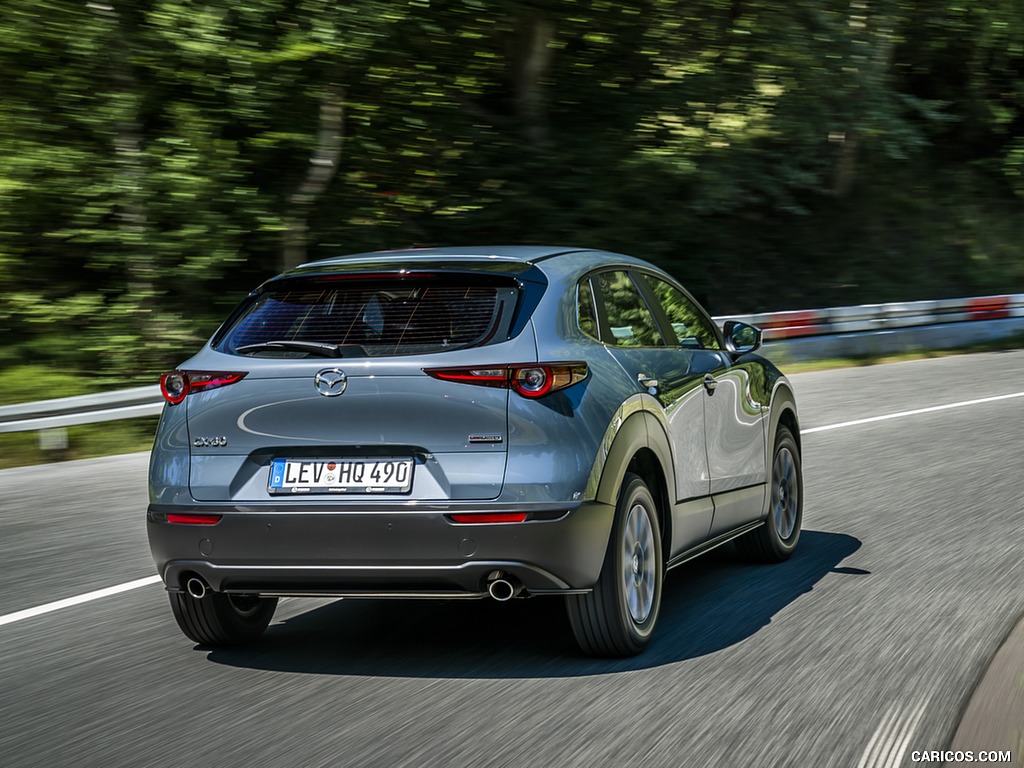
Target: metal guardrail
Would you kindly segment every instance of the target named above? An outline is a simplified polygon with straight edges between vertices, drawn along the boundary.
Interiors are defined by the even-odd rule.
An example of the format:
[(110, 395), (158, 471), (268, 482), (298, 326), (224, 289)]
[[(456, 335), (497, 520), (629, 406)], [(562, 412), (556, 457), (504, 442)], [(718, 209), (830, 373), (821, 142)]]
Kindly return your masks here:
[[(848, 338), (890, 332), (900, 329), (934, 328), (946, 324), (1015, 319), (1024, 319), (1024, 293), (970, 298), (840, 307), (810, 310), (775, 312), (731, 317), (763, 328), (765, 342), (776, 342), (771, 346), (805, 337), (825, 337)], [(0, 407), (0, 433), (49, 430), (77, 425), (155, 415), (161, 412), (164, 402), (158, 386), (153, 385), (80, 396), (33, 402)], [(728, 318), (714, 318), (719, 322)]]
[(734, 317), (762, 328), (766, 342), (801, 337), (879, 331), (954, 323), (1019, 318), (1024, 318), (1024, 293), (968, 298), (881, 304), (766, 313)]
[(159, 386), (153, 385), (80, 396), (32, 402), (0, 407), (0, 433), (42, 430), (146, 416), (157, 415), (161, 412), (164, 402)]

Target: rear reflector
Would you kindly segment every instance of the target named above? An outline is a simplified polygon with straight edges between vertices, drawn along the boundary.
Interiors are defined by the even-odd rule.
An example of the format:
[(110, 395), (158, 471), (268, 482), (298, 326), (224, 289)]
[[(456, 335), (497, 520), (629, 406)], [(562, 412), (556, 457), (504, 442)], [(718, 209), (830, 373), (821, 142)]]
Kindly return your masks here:
[(524, 522), (527, 517), (527, 513), (521, 512), (512, 512), (508, 513), (461, 513), (451, 514), (448, 516), (453, 522), (463, 524), (486, 523), (517, 523)]
[(222, 515), (190, 514), (168, 513), (167, 518), (168, 523), (175, 524), (210, 525), (216, 524), (222, 519)]

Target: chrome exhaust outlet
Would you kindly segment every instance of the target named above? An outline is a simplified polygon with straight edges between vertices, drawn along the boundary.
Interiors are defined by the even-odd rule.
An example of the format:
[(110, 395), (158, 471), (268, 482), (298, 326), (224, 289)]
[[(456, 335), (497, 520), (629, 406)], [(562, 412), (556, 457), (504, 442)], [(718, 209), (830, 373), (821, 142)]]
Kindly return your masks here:
[(497, 578), (489, 582), (488, 587), (488, 591), (491, 597), (499, 602), (504, 602), (510, 600), (518, 595), (521, 591), (522, 587), (518, 582), (514, 582), (504, 578)]
[(201, 577), (193, 576), (186, 581), (186, 590), (189, 595), (196, 599), (201, 599), (205, 597), (210, 590), (207, 584)]

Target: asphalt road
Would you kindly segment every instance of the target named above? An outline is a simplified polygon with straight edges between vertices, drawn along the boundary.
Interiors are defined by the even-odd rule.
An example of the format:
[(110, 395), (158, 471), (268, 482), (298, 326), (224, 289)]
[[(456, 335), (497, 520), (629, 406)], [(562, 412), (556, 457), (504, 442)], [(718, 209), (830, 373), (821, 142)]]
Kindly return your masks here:
[(744, 566), (726, 549), (670, 572), (657, 637), (641, 658), (611, 663), (578, 656), (559, 599), (463, 603), (284, 601), (262, 643), (247, 651), (201, 651), (179, 633), (159, 584), (3, 624), (3, 616), (153, 574), (143, 525), (146, 454), (0, 471), (0, 766), (25, 766), (240, 766), (558, 766), (849, 766), (853, 768), (912, 765), (910, 752), (946, 748), (968, 699), (1003, 637), (1024, 611), (1024, 396), (830, 429), (829, 425), (1024, 391), (1024, 350), (799, 375), (794, 377), (802, 415), (806, 489), (804, 536), (795, 558), (779, 566)]

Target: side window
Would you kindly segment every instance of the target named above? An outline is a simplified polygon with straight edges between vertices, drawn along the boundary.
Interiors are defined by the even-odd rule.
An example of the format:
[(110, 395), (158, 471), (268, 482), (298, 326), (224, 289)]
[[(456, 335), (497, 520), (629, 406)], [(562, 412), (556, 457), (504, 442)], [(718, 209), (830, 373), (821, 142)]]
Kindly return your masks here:
[(625, 271), (598, 273), (595, 281), (605, 312), (612, 336), (607, 342), (615, 346), (638, 347), (665, 346), (664, 341), (654, 318), (632, 280)]
[(711, 323), (699, 310), (693, 301), (672, 285), (645, 273), (643, 278), (656, 296), (676, 335), (676, 343), (683, 348), (720, 349), (717, 335)]
[(577, 317), (580, 330), (586, 335), (594, 339), (598, 339), (599, 335), (597, 331), (595, 307), (589, 279), (584, 279), (578, 284), (577, 303)]

